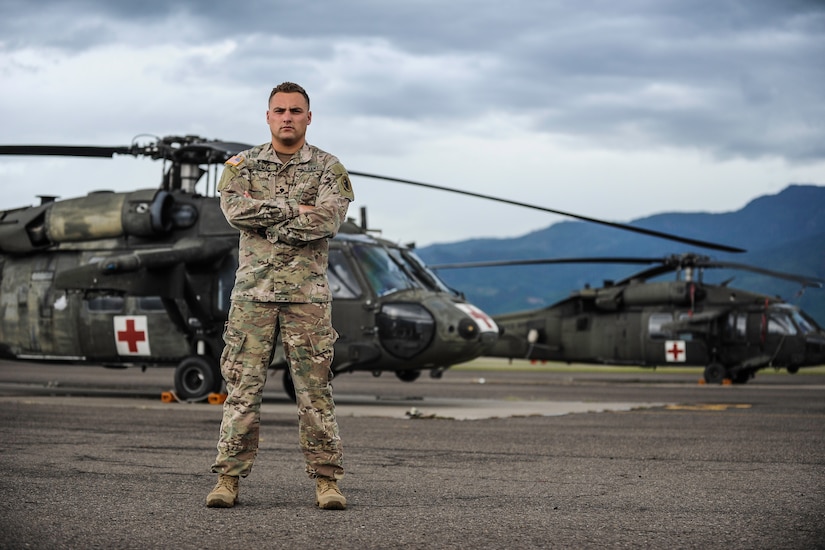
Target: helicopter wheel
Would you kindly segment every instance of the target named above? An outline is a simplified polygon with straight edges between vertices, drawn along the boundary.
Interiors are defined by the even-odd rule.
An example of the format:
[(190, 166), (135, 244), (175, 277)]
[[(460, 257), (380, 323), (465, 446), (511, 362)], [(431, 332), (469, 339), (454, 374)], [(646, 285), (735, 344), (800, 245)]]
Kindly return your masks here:
[(721, 363), (711, 363), (704, 369), (704, 378), (707, 383), (712, 384), (721, 384), (727, 376), (727, 370)]
[(208, 356), (190, 356), (183, 359), (177, 367), (174, 375), (175, 391), (180, 399), (195, 401), (205, 399), (211, 393), (218, 391), (222, 382), (217, 363)]
[(293, 402), (296, 402), (296, 394), (293, 381), (292, 380), (289, 367), (288, 366), (284, 368), (283, 377), (283, 386), (284, 390), (289, 397)]
[(395, 372), (396, 376), (402, 381), (407, 382), (412, 382), (418, 379), (422, 371), (415, 369), (411, 369), (409, 370), (401, 370)]

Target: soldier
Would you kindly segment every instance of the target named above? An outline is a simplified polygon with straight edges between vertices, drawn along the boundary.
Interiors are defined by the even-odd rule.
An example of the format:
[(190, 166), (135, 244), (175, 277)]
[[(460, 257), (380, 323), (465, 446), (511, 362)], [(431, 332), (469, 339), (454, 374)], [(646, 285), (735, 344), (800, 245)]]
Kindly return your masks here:
[(228, 394), (224, 407), (216, 460), (211, 469), (220, 478), (207, 499), (208, 507), (232, 507), (237, 502), (239, 478), (249, 475), (258, 449), (262, 392), (278, 334), (280, 333), (295, 389), (299, 422), (300, 444), (305, 457), (307, 474), (316, 480), (316, 504), (323, 509), (344, 509), (347, 503), (336, 482), (343, 476), (342, 449), (330, 384), (333, 347), (338, 335), (331, 324), (331, 292), (327, 281), (328, 240), (336, 234), (355, 195), (346, 170), (336, 157), (306, 143), (306, 130), (311, 121), (309, 96), (301, 86), (286, 81), (271, 91), (266, 117), (271, 133), (271, 142), (250, 149), (228, 159), (218, 187), (222, 209), (229, 223), (240, 230), (239, 261), (228, 320), (225, 329), (221, 368)]

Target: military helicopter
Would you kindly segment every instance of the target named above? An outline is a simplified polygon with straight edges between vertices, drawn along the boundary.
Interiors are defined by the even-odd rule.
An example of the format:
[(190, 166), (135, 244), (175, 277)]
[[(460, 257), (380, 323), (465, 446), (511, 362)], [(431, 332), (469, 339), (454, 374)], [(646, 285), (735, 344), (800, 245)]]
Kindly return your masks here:
[[(179, 400), (200, 401), (223, 387), (218, 362), (223, 347), (222, 334), (237, 266), (238, 231), (226, 222), (214, 192), (218, 165), (250, 145), (204, 139), (196, 136), (171, 136), (121, 147), (49, 146), (1, 146), (0, 154), (111, 157), (117, 154), (162, 159), (166, 165), (160, 188), (124, 192), (93, 192), (83, 197), (60, 200), (45, 196), (40, 205), (0, 211), (0, 356), (22, 360), (96, 364), (112, 367), (137, 367), (175, 366), (174, 387)], [(447, 287), (409, 248), (369, 234), (364, 213), (361, 225), (349, 219), (330, 243), (329, 277), (334, 299), (333, 323), (341, 336), (335, 346), (334, 372), (394, 372), (401, 381), (413, 381), (426, 369), (436, 378), (449, 366), (474, 359), (498, 337), (498, 328), (488, 316)], [(283, 371), (284, 390), (294, 399), (294, 391), (281, 344), (277, 345), (271, 368)], [(197, 193), (196, 184), (205, 179), (207, 194)]]
[[(483, 353), (487, 356), (573, 363), (648, 366), (704, 366), (704, 380), (708, 383), (747, 383), (758, 370), (770, 367), (796, 373), (800, 367), (825, 365), (825, 333), (811, 317), (797, 307), (778, 298), (729, 287), (729, 280), (720, 284), (705, 284), (703, 274), (708, 269), (744, 270), (798, 283), (803, 287), (822, 288), (822, 280), (732, 262), (718, 261), (694, 252), (660, 258), (567, 258), (479, 262), (433, 265), (432, 269), (579, 263), (604, 264), (645, 264), (653, 266), (616, 282), (608, 281), (600, 288), (585, 288), (546, 308), (492, 316), (501, 330), (501, 337)], [(674, 272), (675, 280), (652, 280)]]
[[(160, 187), (126, 192), (92, 192), (85, 196), (58, 201), (55, 197), (42, 197), (40, 205), (0, 211), (0, 355), (8, 358), (123, 367), (175, 366), (174, 385), (178, 398), (191, 401), (203, 399), (223, 386), (218, 363), (223, 346), (222, 335), (237, 263), (238, 231), (227, 224), (214, 192), (219, 166), (228, 158), (250, 145), (191, 136), (169, 136), (121, 147), (25, 145), (0, 146), (1, 155), (55, 155), (110, 158), (117, 154), (163, 160), (164, 169)], [(425, 369), (436, 379), (450, 366), (475, 359), (496, 343), (500, 330), (494, 320), (450, 288), (416, 255), (413, 249), (376, 236), (368, 228), (364, 209), (360, 225), (349, 219), (330, 243), (329, 277), (333, 295), (333, 324), (341, 336), (335, 346), (334, 372), (394, 372), (401, 381), (414, 381)], [(350, 175), (415, 185), (537, 209), (688, 244), (735, 252), (740, 249), (441, 186), (352, 171)], [(284, 391), (295, 398), (281, 344), (277, 345), (270, 368), (283, 371)], [(206, 191), (195, 189), (204, 180)]]

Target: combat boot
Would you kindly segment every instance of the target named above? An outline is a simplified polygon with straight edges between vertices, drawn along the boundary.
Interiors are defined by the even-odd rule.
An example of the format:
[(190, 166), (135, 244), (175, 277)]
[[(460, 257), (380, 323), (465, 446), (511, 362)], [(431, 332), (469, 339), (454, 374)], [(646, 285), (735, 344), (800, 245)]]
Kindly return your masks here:
[(346, 499), (339, 489), (335, 480), (320, 477), (316, 479), (316, 504), (323, 509), (329, 509), (342, 510), (346, 508)]
[(229, 508), (234, 506), (238, 500), (239, 488), (239, 477), (220, 474), (215, 486), (207, 497), (206, 502), (207, 507)]

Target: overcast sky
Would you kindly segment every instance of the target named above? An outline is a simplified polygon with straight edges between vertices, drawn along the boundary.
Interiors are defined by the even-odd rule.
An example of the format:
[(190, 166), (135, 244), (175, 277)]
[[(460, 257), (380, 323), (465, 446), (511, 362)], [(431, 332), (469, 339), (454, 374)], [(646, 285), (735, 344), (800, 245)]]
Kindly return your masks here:
[[(825, 6), (821, 0), (574, 0), (445, 1), (317, 0), (290, 3), (259, 0), (240, 2), (146, 0), (126, 3), (103, 0), (0, 0), (0, 144), (128, 145), (137, 134), (195, 134), (208, 138), (259, 144), (270, 139), (264, 118), (269, 90), (282, 81), (300, 82), (311, 95), (313, 116), (308, 141), (338, 156), (348, 169), (422, 181), (620, 222), (666, 211), (727, 211), (739, 209), (756, 196), (778, 192), (792, 182), (825, 185)], [(561, 218), (529, 210), (363, 178), (353, 178), (356, 196), (351, 215), (366, 205), (370, 223), (391, 239), (423, 245), (471, 238), (516, 236), (550, 225)], [(38, 203), (37, 194), (56, 194), (66, 198), (101, 189), (126, 190), (158, 186), (161, 166), (147, 159), (0, 158), (1, 209)]]

